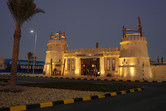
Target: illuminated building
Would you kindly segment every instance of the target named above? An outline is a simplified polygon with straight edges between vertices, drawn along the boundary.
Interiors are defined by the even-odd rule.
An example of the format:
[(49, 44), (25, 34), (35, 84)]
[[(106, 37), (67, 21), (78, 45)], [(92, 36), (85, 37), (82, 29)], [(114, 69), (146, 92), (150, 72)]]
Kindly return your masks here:
[(96, 73), (100, 72), (100, 77), (105, 77), (109, 75), (110, 76), (127, 79), (149, 79), (153, 77), (152, 72), (150, 66), (149, 57), (147, 47), (147, 42), (145, 37), (143, 37), (142, 29), (140, 20), (138, 17), (139, 23), (139, 29), (137, 30), (123, 28), (123, 36), (120, 43), (120, 50), (117, 48), (100, 48), (98, 47), (98, 43), (96, 44), (96, 48), (69, 50), (67, 48), (67, 43), (65, 35), (65, 33), (58, 32), (53, 35), (53, 34), (50, 35), (50, 39), (47, 45), (47, 47), (45, 63), (43, 72), (47, 75), (51, 75), (72, 76), (94, 76), (97, 74)]

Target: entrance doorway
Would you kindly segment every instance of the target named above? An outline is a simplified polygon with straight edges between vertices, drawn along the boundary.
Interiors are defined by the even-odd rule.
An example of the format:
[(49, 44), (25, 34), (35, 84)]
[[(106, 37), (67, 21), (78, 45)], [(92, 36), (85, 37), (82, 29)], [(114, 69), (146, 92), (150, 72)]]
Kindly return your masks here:
[(96, 76), (97, 72), (101, 71), (100, 70), (100, 66), (99, 61), (101, 59), (97, 58), (90, 58), (86, 59), (81, 59), (81, 75), (87, 75), (94, 76), (92, 75)]

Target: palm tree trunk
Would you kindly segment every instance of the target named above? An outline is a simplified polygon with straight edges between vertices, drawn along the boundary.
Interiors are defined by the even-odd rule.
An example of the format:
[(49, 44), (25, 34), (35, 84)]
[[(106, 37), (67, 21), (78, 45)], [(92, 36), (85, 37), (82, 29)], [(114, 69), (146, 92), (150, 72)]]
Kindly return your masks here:
[(17, 89), (16, 88), (16, 83), (17, 69), (17, 65), (19, 53), (19, 47), (21, 35), (21, 29), (20, 25), (17, 24), (16, 27), (14, 34), (14, 38), (13, 51), (12, 60), (11, 75), (11, 80), (9, 86), (10, 84), (10, 89), (13, 90)]

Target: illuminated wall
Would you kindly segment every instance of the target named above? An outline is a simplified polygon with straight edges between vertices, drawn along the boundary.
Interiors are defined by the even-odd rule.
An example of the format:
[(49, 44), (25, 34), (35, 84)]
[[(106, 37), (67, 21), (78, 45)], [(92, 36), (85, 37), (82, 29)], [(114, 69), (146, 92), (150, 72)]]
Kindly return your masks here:
[(120, 45), (121, 45), (120, 51), (119, 66), (120, 77), (127, 79), (151, 79), (152, 77), (152, 73), (151, 71), (149, 59), (147, 47), (147, 42), (145, 38), (143, 37), (125, 37), (127, 38), (122, 38), (121, 41)]
[[(64, 61), (64, 53), (66, 49), (67, 51), (67, 42), (64, 40), (49, 40), (48, 44), (47, 45), (46, 57), (45, 62), (44, 68), (43, 72), (47, 75), (52, 75), (53, 73), (54, 69), (56, 69), (56, 70), (61, 72), (61, 74), (63, 73)], [(52, 63), (51, 61), (52, 59)], [(52, 74), (51, 73), (52, 71)]]
[(105, 67), (104, 61), (104, 57), (101, 57), (100, 60), (100, 68), (101, 76), (105, 76), (105, 68), (104, 65)]
[[(94, 48), (90, 49), (81, 49), (71, 50), (67, 50), (64, 54), (64, 59), (68, 60), (68, 59), (72, 60), (73, 58), (75, 61), (75, 69), (73, 73), (73, 70), (67, 68), (67, 63), (65, 66), (65, 75), (68, 76), (81, 76), (81, 59), (100, 58), (99, 59), (100, 68), (99, 70), (102, 77), (106, 77), (108, 73), (114, 74), (116, 73), (117, 75), (118, 71), (118, 64), (120, 52), (118, 48), (114, 49), (115, 48), (110, 49), (112, 48)], [(105, 62), (108, 57), (110, 60), (110, 69), (108, 72), (106, 68), (107, 66), (106, 62)], [(114, 71), (112, 71), (112, 61), (114, 58), (116, 62), (115, 63), (116, 70)]]
[(76, 64), (75, 69), (75, 75), (78, 75), (76, 76), (81, 75), (81, 59), (80, 58), (76, 58), (75, 66)]

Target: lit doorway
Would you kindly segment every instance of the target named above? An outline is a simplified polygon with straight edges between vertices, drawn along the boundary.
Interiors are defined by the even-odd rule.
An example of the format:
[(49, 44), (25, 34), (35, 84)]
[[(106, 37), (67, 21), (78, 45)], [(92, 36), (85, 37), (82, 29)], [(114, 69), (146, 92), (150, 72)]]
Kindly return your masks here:
[(97, 58), (90, 58), (86, 59), (81, 59), (81, 75), (86, 75), (95, 76), (97, 73), (98, 72), (100, 71), (100, 67), (99, 60), (101, 59)]

